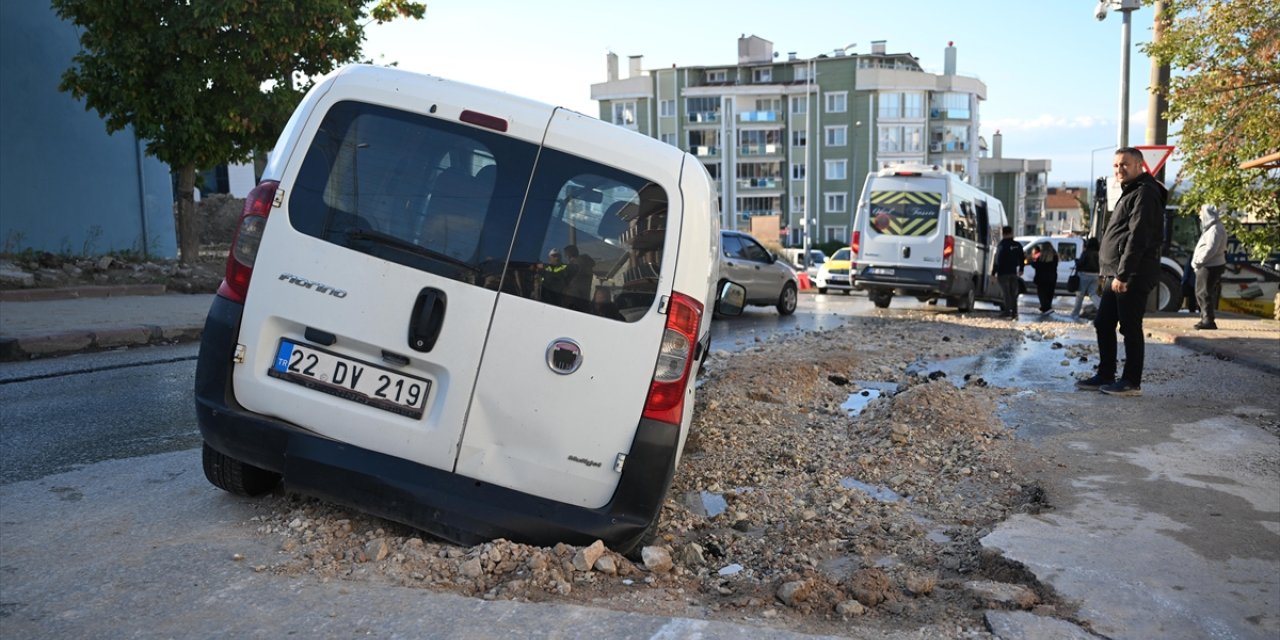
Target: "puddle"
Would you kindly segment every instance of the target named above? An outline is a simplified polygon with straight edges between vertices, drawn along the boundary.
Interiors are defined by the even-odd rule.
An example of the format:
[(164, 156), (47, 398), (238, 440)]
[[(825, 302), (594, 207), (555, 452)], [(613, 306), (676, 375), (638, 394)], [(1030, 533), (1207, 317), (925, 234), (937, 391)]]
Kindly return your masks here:
[(907, 372), (934, 379), (944, 377), (959, 388), (970, 384), (989, 385), (1005, 388), (1044, 389), (1065, 390), (1064, 382), (1072, 382), (1077, 369), (1083, 371), (1090, 366), (1069, 356), (1071, 345), (1088, 344), (1090, 340), (1061, 338), (1053, 339), (1024, 335), (1023, 343), (1009, 345), (982, 354), (915, 363)]
[(685, 504), (694, 514), (709, 518), (713, 518), (722, 514), (727, 510), (727, 502), (722, 494), (708, 491), (686, 492), (684, 499)]
[(859, 415), (868, 405), (871, 401), (877, 398), (891, 396), (897, 392), (898, 387), (897, 383), (874, 381), (854, 381), (853, 383), (858, 390), (850, 394), (847, 399), (841, 406), (850, 417)]
[(887, 487), (880, 487), (867, 484), (852, 478), (847, 477), (840, 480), (839, 484), (845, 488), (859, 490), (876, 500), (881, 502), (892, 503), (902, 500), (901, 496)]
[(939, 528), (928, 531), (925, 537), (928, 540), (935, 543), (944, 545), (952, 542), (952, 538), (945, 533), (943, 529)]

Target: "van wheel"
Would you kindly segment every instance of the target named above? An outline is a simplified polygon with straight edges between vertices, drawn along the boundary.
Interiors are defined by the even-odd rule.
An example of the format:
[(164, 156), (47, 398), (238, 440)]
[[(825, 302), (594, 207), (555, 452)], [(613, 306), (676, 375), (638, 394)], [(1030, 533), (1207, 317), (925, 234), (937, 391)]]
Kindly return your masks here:
[(780, 295), (777, 305), (777, 310), (780, 315), (791, 315), (796, 310), (797, 304), (797, 289), (793, 283), (787, 283), (784, 287)]
[(826, 294), (828, 289), (825, 287), (817, 287), (817, 292), (820, 294)]
[(958, 299), (957, 308), (960, 312), (969, 312), (973, 310), (976, 299), (976, 283), (969, 288), (969, 290), (962, 297)]
[(280, 481), (280, 474), (255, 467), (226, 455), (214, 449), (206, 443), (203, 444), (202, 459), (204, 473), (209, 482), (218, 488), (236, 495), (255, 497), (271, 491)]
[(874, 290), (869, 293), (869, 297), (873, 304), (878, 308), (889, 308), (893, 295), (891, 292)]

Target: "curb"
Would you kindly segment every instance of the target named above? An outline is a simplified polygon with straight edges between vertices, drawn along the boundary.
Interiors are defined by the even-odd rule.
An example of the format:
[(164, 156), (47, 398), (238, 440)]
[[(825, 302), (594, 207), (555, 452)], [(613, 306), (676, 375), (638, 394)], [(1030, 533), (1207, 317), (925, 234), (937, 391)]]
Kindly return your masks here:
[(199, 341), (204, 325), (167, 327), (155, 325), (127, 325), (93, 330), (71, 330), (31, 336), (13, 337), (0, 337), (0, 362), (20, 361), (137, 346), (171, 344)]

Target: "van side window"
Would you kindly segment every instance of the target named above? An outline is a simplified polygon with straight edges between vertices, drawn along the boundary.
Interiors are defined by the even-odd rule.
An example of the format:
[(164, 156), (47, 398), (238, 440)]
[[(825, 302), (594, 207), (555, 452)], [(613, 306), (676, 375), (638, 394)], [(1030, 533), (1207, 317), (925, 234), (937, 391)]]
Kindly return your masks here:
[(661, 272), (667, 224), (667, 196), (663, 188), (641, 177), (551, 149), (543, 149), (513, 246), (507, 280), (520, 284), (515, 290), (504, 285), (503, 291), (564, 308), (619, 320), (634, 321), (645, 315), (653, 305)]
[(1072, 242), (1060, 242), (1057, 246), (1058, 257), (1060, 261), (1075, 261), (1077, 258), (1077, 245)]
[(302, 233), (385, 260), (477, 286), (501, 274), (522, 197), (532, 169), (537, 147), (508, 137), (426, 116), (348, 100), (329, 109), (307, 152), (294, 185), (288, 185), (290, 223)]
[(959, 204), (959, 211), (955, 221), (955, 237), (971, 240), (977, 240), (977, 230), (976, 217), (971, 202), (962, 199)]

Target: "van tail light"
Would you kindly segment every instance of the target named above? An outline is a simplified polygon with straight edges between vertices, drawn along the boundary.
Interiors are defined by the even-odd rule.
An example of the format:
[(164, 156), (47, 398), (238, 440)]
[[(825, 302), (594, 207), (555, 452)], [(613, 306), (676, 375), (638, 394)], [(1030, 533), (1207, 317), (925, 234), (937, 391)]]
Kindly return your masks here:
[(855, 230), (852, 234), (851, 245), (851, 256), (850, 273), (853, 274), (857, 267), (857, 262), (860, 252), (861, 236), (860, 231)]
[(703, 312), (703, 304), (684, 294), (673, 291), (667, 314), (667, 320), (656, 367), (642, 417), (661, 422), (677, 425), (681, 423), (685, 398), (685, 392), (693, 361), (693, 354), (697, 340), (697, 334)]
[(218, 295), (236, 302), (243, 303), (246, 298), (249, 284), (266, 220), (272, 208), (279, 181), (266, 180), (260, 183), (248, 194), (226, 262), (225, 278), (218, 288)]
[(952, 268), (954, 249), (954, 237), (951, 235), (946, 235), (944, 239), (942, 258), (942, 268), (943, 272), (950, 272)]

